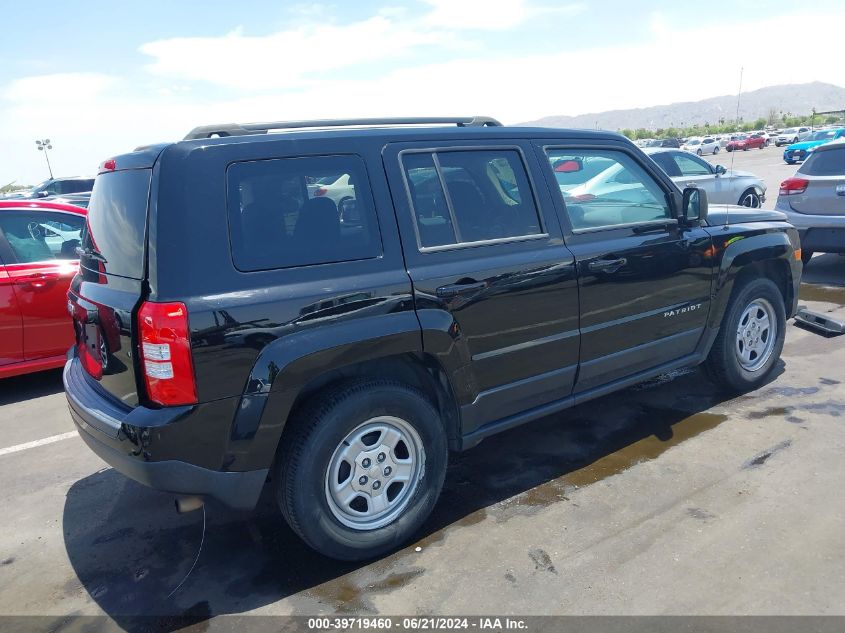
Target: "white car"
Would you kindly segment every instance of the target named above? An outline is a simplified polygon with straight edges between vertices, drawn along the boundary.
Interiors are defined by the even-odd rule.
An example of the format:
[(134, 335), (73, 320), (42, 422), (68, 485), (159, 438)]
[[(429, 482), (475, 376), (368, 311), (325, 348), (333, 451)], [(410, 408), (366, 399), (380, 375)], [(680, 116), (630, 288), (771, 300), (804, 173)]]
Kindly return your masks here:
[(319, 180), (312, 185), (308, 185), (309, 193), (309, 197), (326, 197), (330, 199), (338, 206), (344, 201), (354, 199), (355, 195), (354, 185), (350, 184), (350, 174), (340, 174), (342, 175), (327, 177)]
[(698, 155), (699, 156), (706, 154), (717, 154), (720, 150), (720, 143), (713, 137), (706, 137), (702, 138), (698, 137), (689, 138), (684, 144), (681, 145), (681, 149)]
[(715, 166), (704, 160), (687, 152), (663, 148), (653, 148), (644, 150), (670, 177), (681, 189), (690, 186), (698, 187), (707, 191), (708, 203), (738, 205), (756, 208), (760, 208), (765, 200), (766, 186), (762, 179), (750, 173), (736, 170), (727, 170), (719, 164)]
[(810, 135), (811, 131), (809, 127), (799, 127), (795, 128), (788, 128), (782, 131), (777, 137), (774, 144), (778, 147), (783, 145), (787, 145), (799, 142), (804, 140)]

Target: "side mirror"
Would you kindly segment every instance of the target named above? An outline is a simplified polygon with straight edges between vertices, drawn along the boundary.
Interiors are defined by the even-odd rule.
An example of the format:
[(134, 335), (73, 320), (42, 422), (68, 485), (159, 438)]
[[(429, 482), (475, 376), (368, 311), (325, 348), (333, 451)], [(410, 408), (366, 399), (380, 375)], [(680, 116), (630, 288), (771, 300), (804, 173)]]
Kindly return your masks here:
[(46, 191), (40, 191), (36, 193), (36, 197), (40, 198), (44, 198), (50, 196), (52, 192)]
[(571, 159), (562, 159), (556, 162), (553, 168), (556, 173), (571, 173), (583, 171), (583, 160), (580, 158), (573, 158)]
[(708, 204), (706, 191), (695, 187), (686, 187), (683, 191), (681, 214), (680, 220), (686, 225), (691, 225), (703, 223), (706, 219), (708, 214)]
[(715, 174), (717, 175), (721, 175), (726, 173), (726, 169), (724, 166), (720, 165), (716, 165), (715, 168)]

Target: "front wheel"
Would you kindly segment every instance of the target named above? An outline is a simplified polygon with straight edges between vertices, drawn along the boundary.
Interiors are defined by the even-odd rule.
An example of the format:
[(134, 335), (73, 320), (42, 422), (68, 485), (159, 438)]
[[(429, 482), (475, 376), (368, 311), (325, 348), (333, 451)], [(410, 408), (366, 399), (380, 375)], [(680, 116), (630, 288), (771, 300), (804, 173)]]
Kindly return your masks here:
[(700, 156), (702, 155), (702, 150), (700, 149), (699, 148), (696, 152), (697, 155)]
[(276, 498), (283, 515), (292, 528), (310, 547), (327, 556), (342, 560), (361, 560), (376, 557), (397, 547), (409, 539), (431, 512), (442, 488), (448, 459), (446, 436), (437, 410), (423, 394), (412, 387), (389, 380), (369, 380), (342, 384), (315, 396), (297, 411), (283, 437), (276, 463)]
[(734, 295), (724, 317), (718, 334), (705, 364), (705, 368), (710, 376), (716, 383), (732, 392), (743, 392), (755, 389), (763, 383), (779, 358), (783, 347), (786, 321), (783, 297), (775, 284), (767, 278), (756, 278), (745, 282), (734, 291)]
[(752, 208), (760, 208), (762, 205), (762, 201), (759, 194), (753, 189), (747, 189), (741, 196), (738, 202), (738, 205)]
[(720, 149), (718, 145), (714, 148), (713, 155), (714, 153), (714, 155), (719, 153)]

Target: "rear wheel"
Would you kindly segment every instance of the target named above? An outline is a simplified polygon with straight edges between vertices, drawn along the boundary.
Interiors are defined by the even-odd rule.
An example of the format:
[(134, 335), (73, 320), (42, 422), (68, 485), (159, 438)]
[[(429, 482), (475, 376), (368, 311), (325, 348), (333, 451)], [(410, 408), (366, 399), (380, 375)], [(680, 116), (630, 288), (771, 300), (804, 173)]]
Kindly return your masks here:
[(742, 392), (755, 389), (763, 383), (780, 356), (785, 336), (785, 318), (784, 299), (777, 287), (770, 279), (756, 278), (748, 281), (734, 290), (734, 296), (723, 319), (719, 332), (705, 364), (706, 371), (716, 383), (731, 391)]
[(432, 510), (442, 487), (448, 458), (445, 433), (436, 409), (420, 391), (400, 383), (384, 379), (342, 384), (316, 396), (298, 410), (289, 424), (294, 425), (283, 439), (276, 465), (277, 501), (284, 516), (294, 531), (311, 547), (324, 555), (343, 560), (359, 560), (375, 557), (399, 546), (412, 536)]

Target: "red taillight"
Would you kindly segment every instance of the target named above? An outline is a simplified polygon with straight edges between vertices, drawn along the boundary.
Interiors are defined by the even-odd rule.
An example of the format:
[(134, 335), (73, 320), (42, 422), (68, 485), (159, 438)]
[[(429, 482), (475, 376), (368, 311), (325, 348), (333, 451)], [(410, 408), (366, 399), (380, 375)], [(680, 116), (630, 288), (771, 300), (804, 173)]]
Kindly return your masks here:
[(141, 305), (138, 315), (141, 362), (149, 399), (154, 402), (163, 405), (185, 405), (197, 403), (196, 387), (193, 368), (186, 306), (178, 302), (164, 303), (146, 302)]
[(99, 173), (107, 172), (110, 171), (114, 171), (116, 168), (116, 164), (115, 159), (109, 159), (102, 162), (99, 168)]
[(779, 193), (785, 196), (800, 194), (804, 193), (809, 183), (810, 182), (806, 179), (795, 177), (786, 180), (781, 183)]
[(328, 189), (322, 187), (315, 190), (314, 195), (315, 197), (319, 196), (323, 196), (327, 194), (328, 193)]

